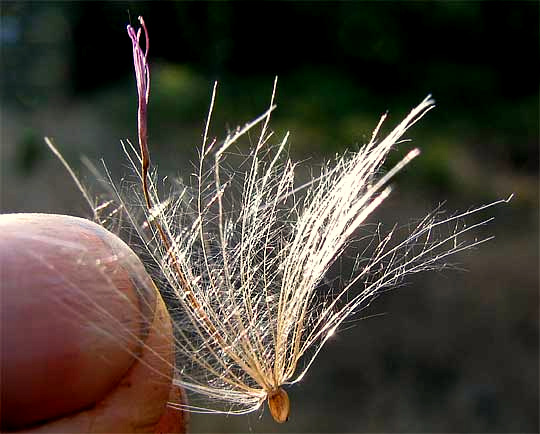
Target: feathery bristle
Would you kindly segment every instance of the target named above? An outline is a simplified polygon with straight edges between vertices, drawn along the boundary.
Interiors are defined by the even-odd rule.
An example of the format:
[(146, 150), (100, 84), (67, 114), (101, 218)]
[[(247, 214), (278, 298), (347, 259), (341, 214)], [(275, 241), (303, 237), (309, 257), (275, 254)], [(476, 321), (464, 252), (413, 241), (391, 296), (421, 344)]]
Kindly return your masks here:
[[(299, 187), (295, 177), (296, 164), (287, 156), (287, 135), (275, 145), (270, 144), (269, 121), (274, 108), (275, 82), (269, 107), (261, 116), (228, 135), (219, 146), (216, 141), (208, 142), (208, 132), (216, 94), (214, 86), (197, 172), (192, 183), (173, 183), (170, 194), (163, 198), (158, 194), (156, 172), (148, 172), (149, 162), (145, 118), (149, 84), (148, 51), (143, 52), (139, 45), (140, 33), (128, 26), (128, 32), (132, 40), (139, 97), (139, 152), (128, 142), (123, 147), (142, 183), (142, 189), (133, 194), (146, 211), (141, 216), (115, 187), (117, 198), (157, 267), (174, 322), (178, 359), (176, 383), (192, 393), (190, 409), (194, 411), (239, 414), (255, 411), (268, 399), (272, 414), (279, 422), (287, 419), (290, 401), (282, 387), (301, 381), (327, 340), (345, 320), (365, 306), (378, 292), (400, 284), (406, 275), (444, 267), (448, 256), (482, 243), (487, 240), (466, 239), (465, 235), (490, 219), (468, 226), (463, 223), (467, 216), (505, 201), (500, 201), (449, 217), (441, 217), (439, 209), (425, 217), (404, 239), (396, 241), (394, 230), (384, 236), (376, 232), (369, 244), (374, 248), (370, 257), (359, 255), (350, 276), (342, 276), (344, 284), (329, 291), (323, 284), (323, 277), (348, 246), (367, 219), (390, 194), (388, 183), (394, 175), (420, 153), (414, 148), (393, 168), (381, 175), (381, 167), (390, 151), (408, 129), (435, 106), (429, 95), (382, 140), (378, 140), (379, 129), (386, 116), (382, 117), (369, 143), (356, 152), (341, 156), (331, 165), (325, 165), (317, 177)], [(234, 156), (228, 150), (250, 131), (260, 127), (259, 138), (247, 157), (247, 170), (242, 174), (227, 169)], [(439, 236), (439, 229), (453, 227), (447, 235)], [(202, 405), (197, 405), (196, 396), (203, 397)]]

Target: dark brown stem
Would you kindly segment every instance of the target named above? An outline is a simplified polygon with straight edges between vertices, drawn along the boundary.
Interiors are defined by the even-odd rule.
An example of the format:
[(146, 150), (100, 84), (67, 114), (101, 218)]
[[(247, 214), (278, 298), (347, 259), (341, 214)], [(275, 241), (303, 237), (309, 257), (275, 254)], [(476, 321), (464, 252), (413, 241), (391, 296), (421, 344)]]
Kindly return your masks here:
[[(148, 33), (143, 18), (139, 16), (139, 21), (144, 32), (145, 36), (145, 52), (143, 52), (140, 46), (140, 42), (141, 28), (135, 33), (134, 29), (129, 25), (127, 29), (133, 45), (133, 51), (134, 65), (138, 91), (138, 136), (141, 155), (141, 172), (142, 188), (147, 208), (151, 210), (153, 207), (148, 185), (148, 171), (150, 164), (150, 159), (147, 138), (147, 108), (149, 96), (150, 82), (150, 73), (147, 61), (149, 42)], [(224, 346), (224, 340), (219, 334), (217, 330), (208, 317), (203, 311), (202, 307), (191, 291), (188, 290), (189, 284), (174, 254), (172, 247), (173, 243), (157, 219), (153, 219), (153, 223), (156, 228), (165, 247), (167, 254), (171, 259), (171, 262), (180, 280), (181, 286), (185, 292), (192, 307), (204, 323), (211, 335), (213, 335), (220, 345)]]

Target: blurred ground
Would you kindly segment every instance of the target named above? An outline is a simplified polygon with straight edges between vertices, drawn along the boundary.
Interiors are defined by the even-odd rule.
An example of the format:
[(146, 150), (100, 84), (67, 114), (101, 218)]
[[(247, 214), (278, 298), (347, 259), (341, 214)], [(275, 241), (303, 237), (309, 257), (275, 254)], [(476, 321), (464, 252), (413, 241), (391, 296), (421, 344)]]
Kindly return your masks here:
[[(41, 137), (49, 135), (96, 193), (101, 188), (78, 161), (82, 153), (98, 164), (101, 157), (118, 180), (128, 170), (118, 140), (135, 137), (135, 89), (131, 69), (131, 49), (124, 25), (142, 12), (151, 36), (152, 86), (150, 109), (150, 138), (153, 161), (163, 174), (188, 174), (200, 140), (213, 80), (220, 79), (212, 136), (223, 137), (226, 130), (251, 119), (266, 108), (274, 75), (280, 75), (273, 128), (279, 137), (291, 130), (291, 155), (310, 164), (366, 142), (380, 115), (389, 109), (388, 129), (431, 91), (439, 106), (407, 134), (423, 153), (395, 182), (396, 189), (371, 220), (404, 224), (422, 217), (443, 200), (448, 211), (461, 210), (515, 194), (514, 201), (489, 213), (497, 218), (480, 235), (496, 234), (495, 240), (455, 259), (467, 272), (451, 271), (419, 275), (405, 287), (382, 296), (359, 316), (381, 315), (352, 323), (331, 340), (303, 382), (289, 390), (292, 406), (291, 422), (277, 427), (266, 412), (245, 417), (193, 416), (192, 430), (201, 432), (539, 432), (538, 315), (538, 4), (533, 2), (371, 3), (266, 3), (259, 10), (248, 3), (4, 2), (1, 7), (2, 90), (1, 111), (1, 212), (50, 212), (89, 216), (83, 200), (64, 170), (46, 149)], [(406, 143), (390, 157), (389, 166), (412, 145)]]

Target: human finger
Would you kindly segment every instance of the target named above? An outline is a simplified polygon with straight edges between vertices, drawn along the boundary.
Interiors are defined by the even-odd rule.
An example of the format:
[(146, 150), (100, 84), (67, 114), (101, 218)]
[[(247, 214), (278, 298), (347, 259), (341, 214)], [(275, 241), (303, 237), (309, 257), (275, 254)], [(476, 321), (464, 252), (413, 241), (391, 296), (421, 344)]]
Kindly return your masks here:
[[(111, 233), (89, 221), (72, 217), (40, 214), (17, 214), (0, 216), (0, 265), (2, 288), (2, 428), (13, 429), (48, 422), (35, 429), (52, 429), (58, 431), (128, 432), (128, 429), (149, 428), (152, 421), (157, 422), (164, 410), (169, 392), (173, 366), (172, 335), (169, 318), (154, 285), (136, 256), (131, 249)], [(135, 387), (143, 379), (148, 389)], [(132, 397), (125, 389), (138, 390)], [(140, 402), (144, 400), (144, 411), (139, 411)], [(125, 402), (120, 397), (127, 394)]]

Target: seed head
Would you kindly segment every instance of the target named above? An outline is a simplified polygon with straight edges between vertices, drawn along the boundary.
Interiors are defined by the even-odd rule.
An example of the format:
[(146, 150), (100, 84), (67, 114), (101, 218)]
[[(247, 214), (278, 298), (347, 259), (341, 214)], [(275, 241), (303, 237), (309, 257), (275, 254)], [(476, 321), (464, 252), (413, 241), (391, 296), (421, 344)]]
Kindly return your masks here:
[[(378, 136), (385, 114), (369, 142), (358, 151), (337, 157), (334, 163), (324, 165), (309, 182), (298, 183), (296, 165), (287, 155), (288, 132), (282, 140), (272, 145), (273, 132), (268, 131), (276, 90), (275, 81), (269, 108), (256, 119), (233, 131), (221, 142), (207, 140), (217, 86), (213, 91), (196, 173), (186, 183), (178, 180), (168, 185), (169, 193), (163, 198), (158, 192), (157, 173), (149, 169), (146, 121), (146, 111), (149, 95), (148, 36), (143, 19), (139, 18), (146, 37), (146, 52), (140, 48), (140, 33), (128, 25), (128, 33), (132, 41), (139, 102), (139, 152), (128, 142), (124, 148), (142, 182), (142, 189), (132, 193), (145, 210), (143, 215), (115, 188), (117, 197), (155, 265), (175, 324), (176, 349), (178, 354), (176, 383), (192, 393), (190, 409), (194, 411), (240, 414), (257, 410), (266, 400), (274, 420), (284, 422), (289, 416), (289, 398), (284, 388), (302, 380), (326, 342), (346, 319), (366, 306), (380, 291), (397, 286), (408, 274), (445, 267), (448, 256), (477, 245), (487, 240), (468, 239), (463, 236), (491, 219), (466, 226), (463, 218), (502, 201), (444, 218), (439, 209), (428, 215), (402, 238), (397, 238), (395, 229), (383, 235), (378, 227), (356, 258), (351, 274), (342, 278), (344, 283), (329, 288), (323, 280), (329, 269), (358, 236), (358, 230), (365, 227), (366, 220), (390, 194), (389, 180), (420, 153), (414, 148), (395, 166), (385, 173), (380, 170), (387, 155), (408, 129), (435, 106), (429, 95), (382, 140)], [(246, 157), (239, 163), (230, 147), (258, 128), (258, 139)]]

